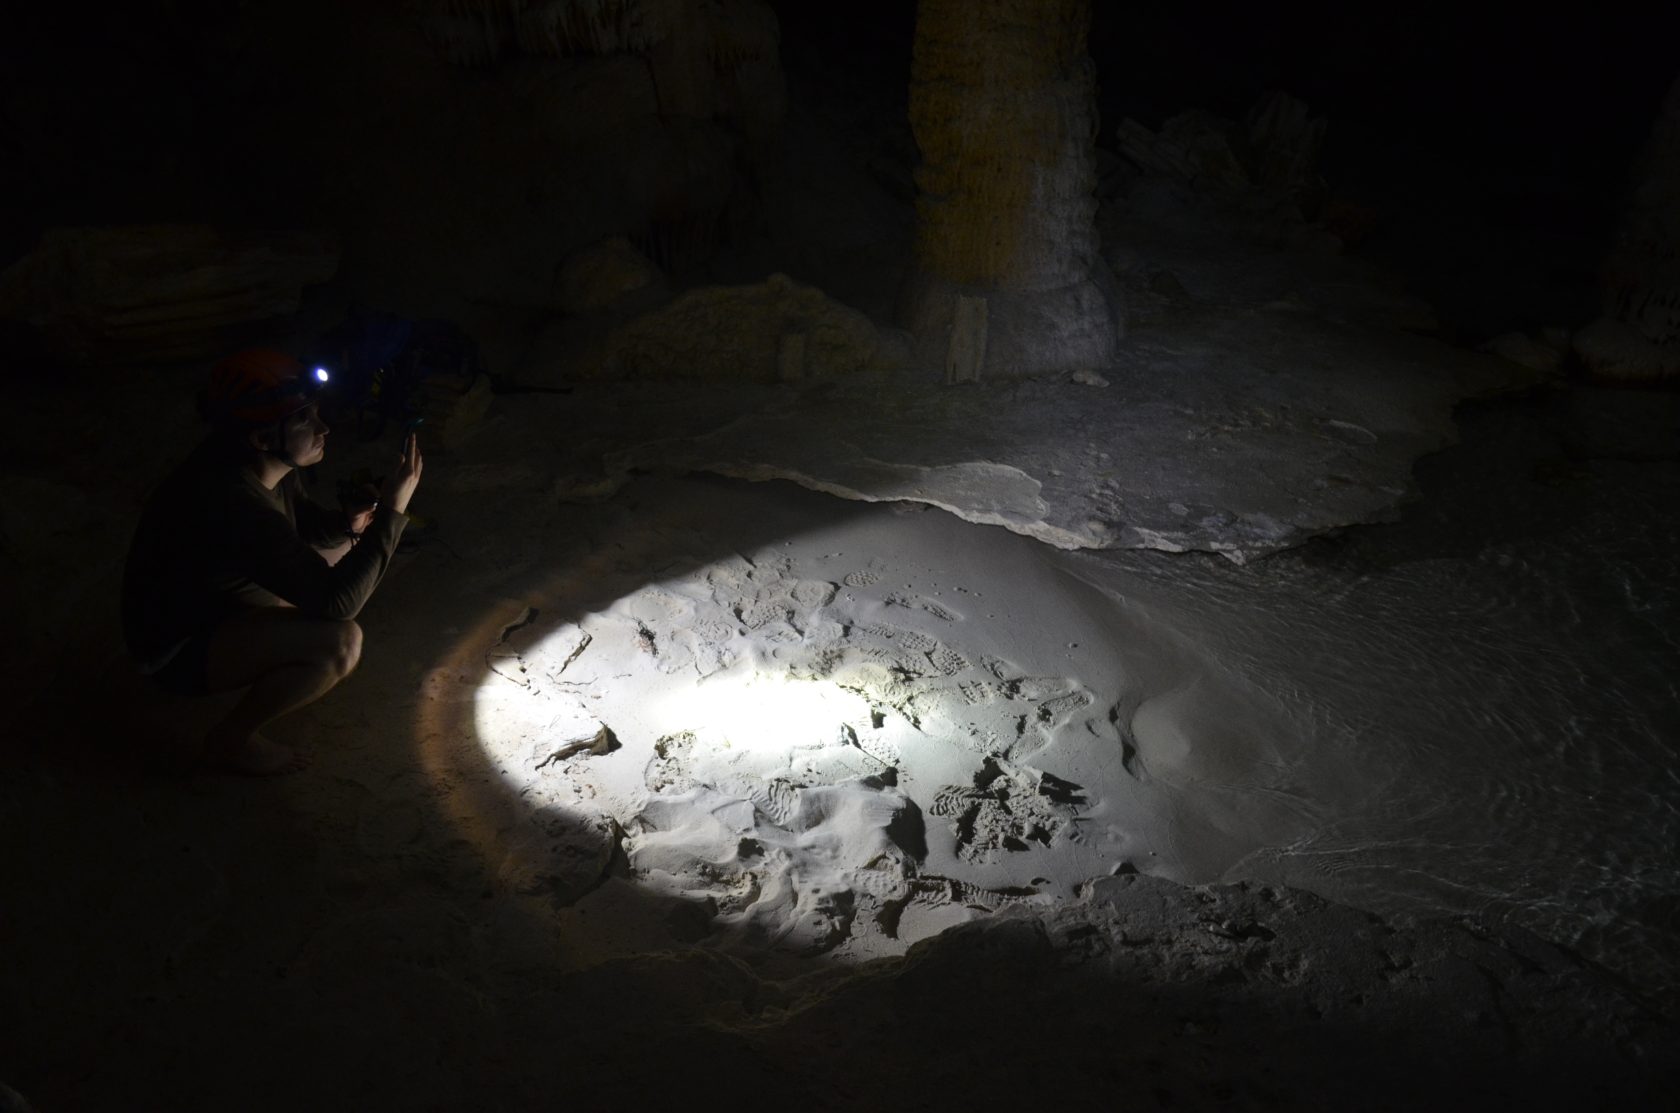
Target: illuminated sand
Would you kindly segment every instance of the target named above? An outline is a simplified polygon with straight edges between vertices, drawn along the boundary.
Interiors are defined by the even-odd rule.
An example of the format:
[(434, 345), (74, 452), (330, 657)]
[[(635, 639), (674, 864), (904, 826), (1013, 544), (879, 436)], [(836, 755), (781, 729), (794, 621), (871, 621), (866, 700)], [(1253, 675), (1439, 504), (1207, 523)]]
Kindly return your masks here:
[[(584, 610), (562, 591), (539, 594), (463, 643), (460, 659), (480, 661), (470, 725), (504, 788), (533, 813), (567, 817), (547, 841), (532, 840), (507, 868), (553, 877), (601, 868), (619, 832), (629, 879), (697, 909), (722, 941), (859, 958), (899, 952), (918, 939), (988, 910), (1073, 901), (1082, 883), (1117, 872), (1142, 872), (1191, 883), (1220, 878), (1251, 851), (1301, 836), (1312, 822), (1293, 754), (1244, 746), (1225, 723), (1264, 720), (1268, 707), (1237, 684), (1208, 683), (1123, 601), (1067, 575), (1037, 543), (934, 513), (852, 512), (813, 529), (808, 495), (799, 533), (709, 561), (678, 560), (686, 569)], [(711, 487), (704, 496), (722, 516), (785, 513), (764, 490)], [(621, 879), (582, 902), (578, 916), (601, 918), (589, 903), (614, 901)]]
[(821, 1108), (893, 1107), (935, 1091), (965, 1110), (1042, 1102), (1049, 1063), (1059, 1091), (1102, 1109), (1138, 1078), (1184, 1107), (1489, 1108), (1516, 1092), (1540, 1108), (1661, 1107), (1678, 1043), (1655, 1001), (1672, 1001), (1672, 778), (1664, 779), (1675, 605), (1673, 517), (1645, 513), (1675, 481), (1614, 464), (1564, 487), (1510, 485), (1507, 460), (1455, 472), (1454, 494), (1490, 476), (1489, 503), (1531, 498), (1547, 527), (1443, 549), (1437, 533), (1348, 562), (1286, 554), (1241, 567), (1218, 557), (1070, 553), (931, 510), (902, 513), (774, 484), (646, 479), (593, 506), (555, 505), (552, 449), (584, 442), (541, 413), (430, 473), (426, 508), (444, 532), (399, 559), (364, 617), (371, 649), (351, 683), (278, 725), (278, 737), (311, 752), (310, 772), (274, 783), (148, 779), (85, 739), (131, 740), (118, 723), (60, 742), (85, 693), (25, 733), (53, 743), (0, 785), (0, 825), (19, 899), (0, 920), (22, 957), (0, 973), (26, 1089), (45, 1108), (131, 1108), (135, 1092), (197, 1095), (180, 1108), (310, 1108), (329, 1092), (346, 1108), (549, 1108), (561, 1095), (599, 1107), (692, 1100), (697, 1079), (729, 1078)]
[[(893, 953), (967, 919), (1080, 905), (1093, 879), (1135, 873), (1188, 885), (1246, 881), (1295, 886), (1386, 914), (1492, 915), (1667, 980), (1667, 933), (1649, 896), (1674, 887), (1660, 774), (1663, 700), (1613, 676), (1661, 657), (1661, 642), (1644, 645), (1638, 614), (1578, 630), (1590, 670), (1557, 649), (1557, 616), (1592, 613), (1590, 603), (1556, 596), (1556, 587), (1624, 558), (1596, 542), (1601, 524), (1525, 553), (1532, 575), (1514, 575), (1508, 552), (1473, 561), (1417, 559), (1377, 575), (1289, 556), (1246, 570), (1219, 559), (1071, 553), (931, 510), (858, 505), (775, 484), (646, 479), (566, 527), (497, 544), (507, 570), (422, 689), (421, 748), (457, 822), (503, 882), (552, 908), (577, 962), (700, 942), (750, 956), (774, 953), (855, 960)], [(1613, 518), (1639, 502), (1606, 484), (1579, 496)], [(1618, 582), (1639, 583), (1641, 564), (1613, 564)], [(1574, 739), (1562, 760), (1532, 739)], [(1639, 595), (1664, 607), (1654, 582)]]

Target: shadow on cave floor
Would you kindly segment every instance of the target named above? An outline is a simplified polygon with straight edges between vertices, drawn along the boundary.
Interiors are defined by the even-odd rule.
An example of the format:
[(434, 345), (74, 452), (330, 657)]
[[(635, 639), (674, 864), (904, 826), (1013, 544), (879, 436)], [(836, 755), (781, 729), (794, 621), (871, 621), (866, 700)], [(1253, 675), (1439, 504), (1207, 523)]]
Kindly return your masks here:
[(1403, 506), (1396, 522), (1353, 527), (1313, 540), (1293, 553), (1301, 559), (1378, 570), (1411, 560), (1471, 556), (1491, 546), (1553, 539), (1597, 520), (1604, 541), (1639, 546), (1652, 554), (1670, 547), (1662, 536), (1644, 536), (1670, 520), (1664, 493), (1672, 489), (1680, 462), (1680, 391), (1660, 388), (1620, 387), (1575, 380), (1540, 386), (1515, 395), (1467, 400), (1457, 407), (1458, 442), (1416, 462), (1417, 497)]
[[(968, 1109), (1064, 1095), (1162, 1108), (1479, 1108), (1515, 1097), (1536, 1108), (1578, 1108), (1606, 1101), (1654, 1109), (1674, 1079), (1669, 1025), (1601, 974), (1552, 947), (1445, 926), (1396, 928), (1337, 905), (1245, 888), (1198, 891), (1122, 877), (1087, 910), (1048, 928), (1016, 914), (935, 937), (905, 957), (847, 970), (817, 962), (798, 977), (680, 939), (694, 930), (683, 904), (644, 893), (632, 915), (667, 936), (646, 954), (591, 955), (554, 926), (572, 894), (511, 883), (461, 826), (459, 785), (430, 773), (416, 756), (416, 720), (428, 674), (490, 616), (520, 613), (545, 591), (566, 601), (540, 618), (555, 623), (723, 554), (689, 552), (682, 523), (648, 513), (634, 490), (590, 507), (555, 506), (545, 460), (530, 473), (475, 466), (469, 455), (428, 474), (448, 542), (409, 555), (367, 609), (368, 659), (347, 687), (283, 725), (283, 737), (312, 740), (316, 764), (304, 776), (266, 784), (142, 777), (121, 760), (122, 707), (50, 705), (22, 724), (1, 790), (8, 897), (0, 944), (12, 959), (0, 984), (0, 1075), (43, 1109), (540, 1108), (557, 1101), (676, 1100), (717, 1083), (771, 1088), (816, 1108), (854, 1108), (866, 1101)], [(532, 820), (504, 787), (475, 813), (498, 831)], [(1324, 544), (1356, 550), (1402, 522)], [(1422, 522), (1440, 505), (1425, 465)], [(835, 516), (882, 512), (834, 500)], [(1526, 406), (1470, 416), (1466, 429)]]

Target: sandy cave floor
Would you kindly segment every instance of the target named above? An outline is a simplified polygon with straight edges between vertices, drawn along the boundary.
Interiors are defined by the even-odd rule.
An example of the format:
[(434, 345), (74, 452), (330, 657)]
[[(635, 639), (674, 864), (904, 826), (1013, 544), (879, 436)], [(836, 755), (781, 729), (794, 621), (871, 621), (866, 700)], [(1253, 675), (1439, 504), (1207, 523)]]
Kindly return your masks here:
[[(364, 612), (367, 656), (355, 677), (274, 732), (308, 751), (308, 772), (271, 783), (182, 776), (155, 769), (141, 746), (161, 731), (198, 730), (217, 710), (147, 703), (124, 673), (113, 629), (118, 559), (143, 492), (197, 429), (181, 406), (203, 368), (123, 370), (80, 384), (24, 378), (0, 448), (5, 625), (47, 638), (12, 646), (3, 669), (12, 723), (0, 752), (0, 1076), (43, 1110), (506, 1109), (789, 1103), (804, 1108), (1012, 1109), (1027, 1103), (1152, 1109), (1668, 1109), (1680, 1084), (1680, 526), (1673, 395), (1575, 389), (1459, 409), (1462, 445), (1417, 463), (1422, 498), (1393, 525), (1350, 529), (1237, 567), (1221, 557), (1066, 552), (940, 511), (843, 501), (782, 484), (630, 472), (684, 460), (698, 469), (801, 479), (867, 499), (884, 495), (873, 467), (896, 463), (887, 498), (956, 464), (1013, 468), (1027, 496), (974, 515), (1071, 544), (1111, 539), (1259, 555), (1349, 522), (1387, 517), (1408, 492), (1415, 458), (1453, 435), (1453, 404), (1502, 383), (1533, 380), (1402, 330), (1434, 331), (1412, 300), (1313, 245), (1243, 247), (1159, 182), (1104, 207), (1105, 255), (1127, 300), (1125, 359), (1110, 388), (1010, 386), (1006, 419), (982, 392), (875, 398), (873, 383), (742, 406), (740, 393), (655, 384), (498, 399), (489, 422), (461, 453), (433, 458), (417, 507), (434, 520)], [(909, 205), (879, 196), (879, 145), (838, 142), (816, 120), (793, 127), (791, 211), (775, 210), (771, 256), (720, 280), (756, 280), (772, 269), (796, 276), (884, 319), (908, 242)], [(388, 467), (389, 449), (335, 437), (328, 468)], [(374, 289), (429, 281), (398, 256)], [(400, 183), (412, 172), (378, 131), (380, 162)]]
[[(505, 421), (426, 476), (434, 536), (403, 556), (367, 611), (368, 659), (344, 688), (276, 728), (313, 754), (309, 773), (266, 784), (148, 774), (103, 746), (63, 745), (65, 722), (112, 737), (127, 711), (89, 724), (60, 702), (4, 782), (9, 901), (3, 1074), (44, 1108), (539, 1108), (582, 1090), (598, 1101), (676, 1097), (722, 1075), (827, 1109), (884, 1101), (933, 1108), (1131, 1092), (1147, 1107), (1476, 1106), (1516, 1093), (1543, 1107), (1655, 1104), (1673, 1081), (1672, 791), (1663, 780), (1673, 521), (1653, 512), (1674, 485), (1673, 464), (1560, 456), (1555, 403), (1497, 405), (1409, 521), (1239, 568), (1215, 557), (1067, 553), (933, 510), (848, 503), (779, 484), (649, 477), (594, 505), (556, 503), (554, 479), (598, 450), (560, 424), (549, 448), (510, 462)], [(1510, 749), (1565, 714), (1573, 756)], [(187, 727), (214, 708), (163, 709)], [(617, 748), (587, 748), (605, 724)], [(1489, 506), (1518, 509), (1501, 529)]]

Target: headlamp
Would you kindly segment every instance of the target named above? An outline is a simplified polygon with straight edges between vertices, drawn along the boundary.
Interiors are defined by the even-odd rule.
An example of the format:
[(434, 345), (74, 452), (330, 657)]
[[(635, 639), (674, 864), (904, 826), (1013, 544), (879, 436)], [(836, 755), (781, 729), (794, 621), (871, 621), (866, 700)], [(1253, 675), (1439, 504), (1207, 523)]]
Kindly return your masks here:
[(274, 349), (248, 349), (229, 356), (213, 367), (206, 401), (208, 414), (213, 420), (254, 427), (278, 421), (315, 402), (319, 394), (328, 388), (332, 377), (328, 361), (304, 365), (288, 354)]

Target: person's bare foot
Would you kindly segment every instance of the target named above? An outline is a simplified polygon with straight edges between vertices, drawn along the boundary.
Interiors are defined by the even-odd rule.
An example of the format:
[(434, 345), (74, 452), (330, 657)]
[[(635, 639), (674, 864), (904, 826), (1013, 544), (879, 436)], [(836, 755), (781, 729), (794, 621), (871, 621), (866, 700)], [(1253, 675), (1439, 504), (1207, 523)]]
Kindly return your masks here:
[(290, 747), (274, 742), (259, 733), (253, 733), (242, 738), (212, 737), (206, 740), (203, 752), (204, 763), (215, 769), (252, 776), (273, 776), (297, 772), (304, 768), (305, 761), (302, 755)]

